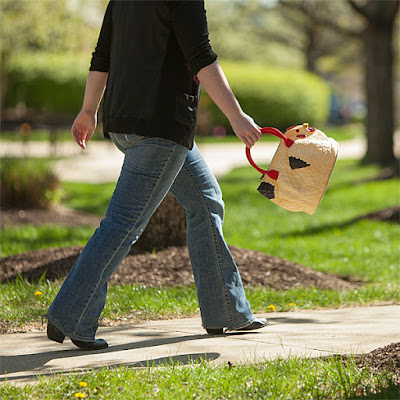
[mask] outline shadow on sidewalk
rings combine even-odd
[[[73,349],[45,352],[33,354],[27,354],[7,356],[0,356],[0,373],[1,375],[27,371],[32,371],[32,376],[40,375],[41,371],[45,375],[51,373],[60,372],[54,370],[50,372],[43,366],[50,361],[56,359],[62,359],[72,357],[79,357],[99,354],[103,354],[128,350],[140,349],[202,339],[210,339],[210,335],[205,334],[201,335],[194,335],[168,338],[154,339],[154,338],[138,342],[134,342],[111,346],[106,349],[88,352],[77,349]],[[143,361],[128,363],[115,363],[108,366],[115,367],[121,365],[136,367],[155,366],[177,363],[183,364],[206,358],[212,360],[219,357],[219,353],[197,354],[188,354]],[[0,381],[28,378],[27,374],[19,377],[10,377],[4,376],[0,377]],[[102,364],[98,365],[91,363],[91,367],[97,368],[107,366]]]

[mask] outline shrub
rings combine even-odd
[[[315,125],[325,122],[328,116],[330,91],[328,85],[320,78],[310,73],[299,70],[270,68],[269,66],[262,66],[243,63],[221,63],[231,87],[244,111],[253,117],[260,126],[272,126],[285,130],[287,127],[305,122]],[[228,121],[222,113],[204,92],[202,96],[202,109],[208,111],[213,126],[222,125],[231,130]]]
[[[13,158],[2,158],[0,164],[0,179],[1,201],[1,206],[5,208],[21,208],[25,209],[32,208],[46,208],[59,199],[61,191],[60,186],[60,182],[56,175],[52,172],[48,162],[41,160]]]
[[[317,76],[304,71],[291,69],[280,69],[240,62],[227,62],[222,64],[230,84],[244,111],[253,117],[260,126],[273,126],[284,130],[289,126],[305,122],[315,125],[325,122],[328,116],[330,91],[328,85]],[[30,108],[56,113],[76,114],[81,108],[89,63],[88,55],[79,55],[37,53],[14,57],[11,61],[8,76],[8,84],[5,100],[5,107],[15,107],[19,102]],[[209,134],[216,125],[223,125],[230,131],[230,126],[224,115],[204,92],[201,99],[198,134]]]
[[[75,114],[81,110],[84,91],[89,64],[89,58],[78,55],[37,53],[38,54],[26,54],[14,57],[11,61],[8,73],[8,77],[7,90],[4,101],[5,107],[14,107],[21,103],[28,108],[37,109],[52,113],[60,113]]]

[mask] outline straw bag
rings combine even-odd
[[[246,156],[253,167],[263,174],[262,182],[258,188],[259,192],[276,204],[290,211],[303,211],[311,215],[315,212],[325,193],[338,153],[338,143],[333,139],[328,137],[321,131],[306,124],[290,127],[284,134],[277,129],[269,127],[260,129],[262,133],[274,135],[282,139],[267,170],[260,169],[254,162],[250,153],[250,149],[246,147]]]

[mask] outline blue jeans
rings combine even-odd
[[[168,192],[172,193],[185,209],[187,220],[187,241],[197,292],[203,327],[208,328],[217,328],[240,329],[255,320],[245,295],[240,275],[224,239],[222,229],[224,210],[222,194],[217,181],[203,159],[196,145],[190,151],[185,147],[165,139],[138,136],[134,134],[109,134],[116,146],[125,153],[125,158],[117,184],[104,218],[79,256],[56,297],[46,313],[46,318],[67,336],[73,339],[88,341],[93,340],[98,327],[98,321],[105,304],[107,291],[107,281],[128,253],[131,247],[138,239],[146,227],[150,218]]]

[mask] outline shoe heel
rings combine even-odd
[[[214,328],[208,329],[206,328],[207,333],[210,335],[222,335],[224,332],[223,328]]]
[[[63,343],[64,339],[65,339],[65,335],[49,321],[48,320],[47,331],[47,337],[51,340],[55,341],[59,343]]]

